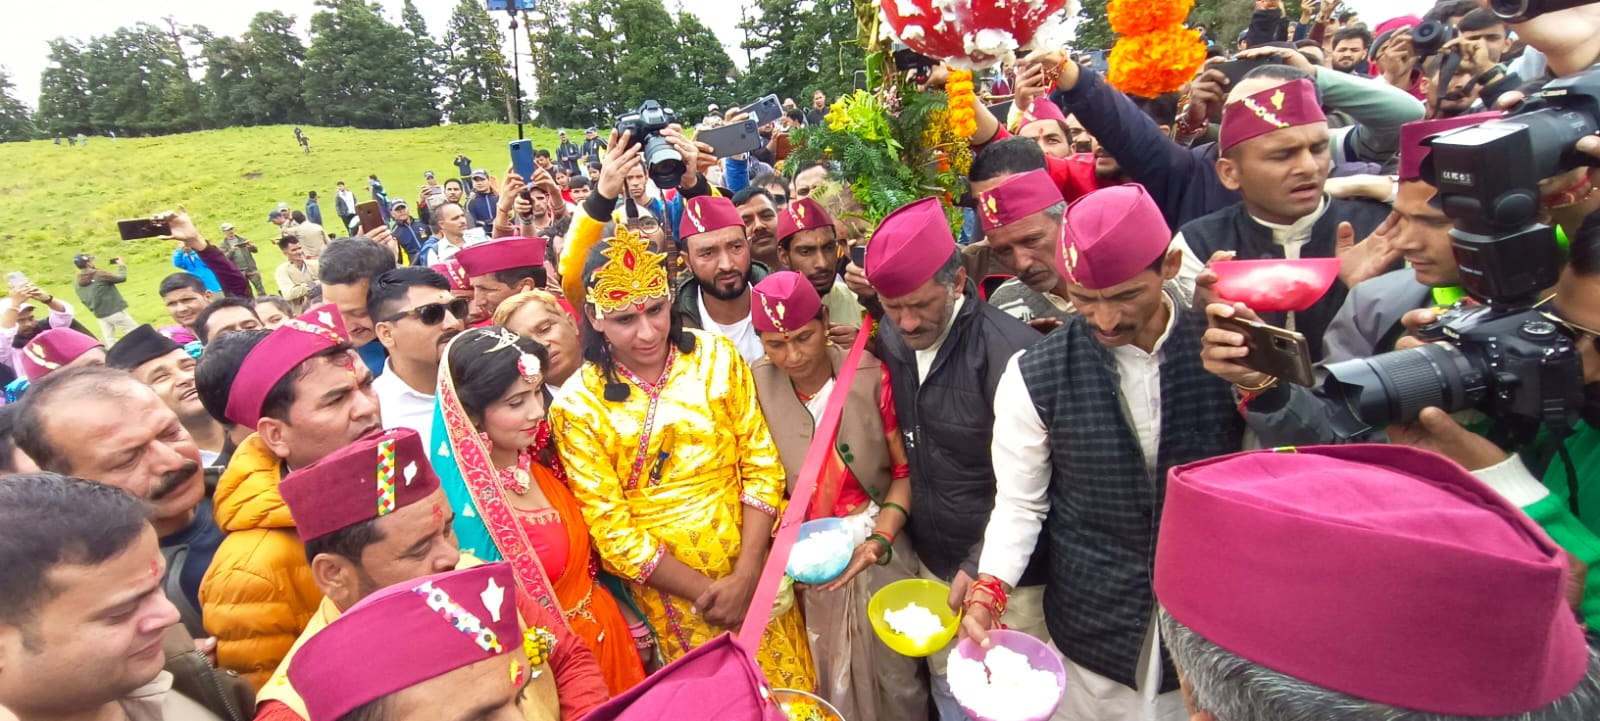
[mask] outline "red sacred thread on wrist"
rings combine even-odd
[[[979,601],[975,596],[978,591],[982,591],[990,596],[993,600],[995,613],[997,618],[1003,614],[1008,605],[1008,596],[1001,582],[996,579],[991,578],[975,580],[968,595],[968,602]]]

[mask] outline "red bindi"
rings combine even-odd
[[[150,574],[152,578],[156,578],[160,576],[161,572],[161,563],[158,561],[151,561],[150,566]]]
[[[434,502],[432,509],[432,515],[435,523],[439,523],[443,521],[444,517],[444,510],[440,504]]]

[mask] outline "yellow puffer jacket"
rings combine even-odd
[[[206,630],[218,639],[217,658],[219,667],[239,673],[260,690],[316,612],[323,596],[315,583],[289,510],[278,491],[281,462],[255,434],[239,445],[222,476],[214,496],[216,522],[226,534],[199,589]]]

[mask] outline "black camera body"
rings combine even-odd
[[[656,186],[663,189],[678,187],[687,169],[681,154],[659,133],[679,121],[672,108],[664,108],[657,100],[645,100],[638,110],[618,117],[616,128],[618,134],[630,133],[629,147],[638,144],[643,146],[642,158],[649,176]]]
[[[1499,422],[1500,442],[1525,443],[1542,424],[1561,431],[1576,424],[1585,405],[1582,365],[1571,331],[1546,317],[1537,306],[1542,293],[1556,284],[1564,261],[1553,228],[1539,223],[1540,181],[1592,163],[1592,158],[1575,150],[1577,140],[1600,129],[1600,69],[1592,68],[1583,73],[1551,82],[1509,116],[1434,136],[1420,172],[1437,190],[1436,202],[1455,223],[1450,233],[1463,288],[1481,305],[1456,305],[1421,333],[1424,346],[1329,365],[1326,390],[1344,403],[1350,413],[1334,422],[1341,435],[1352,436],[1374,427],[1413,421],[1424,407],[1434,406],[1451,413],[1475,408]]]
[[[1459,31],[1455,26],[1449,25],[1437,20],[1429,20],[1421,23],[1411,30],[1412,47],[1416,57],[1425,58],[1439,53],[1444,45],[1459,36]]]

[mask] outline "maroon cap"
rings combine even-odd
[[[1345,445],[1235,454],[1178,467],[1170,472],[1154,567],[1154,589],[1159,602],[1178,621],[1215,644],[1247,660],[1320,687],[1378,703],[1440,715],[1511,717],[1542,707],[1570,692],[1585,675],[1589,657],[1585,639],[1565,598],[1570,573],[1566,554],[1528,517],[1454,462],[1429,452],[1394,445]]]
[[[1159,208],[1140,184],[1125,184],[1093,191],[1075,200],[1067,209],[1060,230],[1058,254],[1058,270],[1072,282],[1091,290],[1105,289],[1129,281],[1148,268],[1167,251],[1171,243],[1171,236]]]
[[[309,721],[335,721],[358,707],[455,670],[500,656],[507,673],[490,675],[492,682],[521,686],[529,672],[521,623],[515,603],[516,586],[509,562],[499,562],[428,576],[385,588],[364,599],[308,639],[291,659],[286,675],[303,700]]]
[[[429,267],[447,278],[453,291],[471,291],[472,287],[466,271],[461,265],[457,259],[453,257],[444,263],[431,265]]]
[[[984,229],[989,230],[1014,223],[1064,201],[1060,188],[1052,179],[1047,170],[1041,169],[1009,176],[997,186],[978,195],[977,199],[979,215]]]
[[[833,226],[835,221],[823,206],[812,198],[808,197],[791,201],[785,209],[779,212],[779,220],[776,238],[781,242],[801,231]]]
[[[238,424],[255,429],[260,419],[263,404],[270,389],[302,362],[333,347],[348,343],[348,336],[340,313],[334,304],[323,304],[285,322],[263,339],[245,358],[238,373],[225,410],[225,417]]]
[[[757,331],[789,334],[815,319],[821,307],[821,298],[812,284],[802,275],[793,271],[781,271],[770,274],[752,288],[752,322]]]
[[[1035,98],[1030,110],[1022,110],[1015,119],[1016,125],[1014,129],[1018,130],[1034,122],[1044,120],[1053,120],[1065,123],[1066,117],[1060,107],[1046,97],[1040,96]]]
[[[1219,151],[1225,151],[1242,142],[1282,129],[1327,121],[1318,101],[1315,87],[1310,80],[1299,78],[1274,87],[1268,88],[1225,105],[1218,143]]]
[[[440,481],[432,469],[418,432],[410,429],[399,428],[367,436],[303,468],[293,471],[280,482],[279,490],[292,515],[301,540],[307,542],[371,519],[382,517],[426,498],[440,488]]]
[[[52,328],[39,333],[24,345],[19,355],[24,377],[35,382],[75,360],[91,349],[103,346],[98,339],[70,328]]]
[[[1402,181],[1421,180],[1421,165],[1431,152],[1431,147],[1423,142],[1427,139],[1446,131],[1477,124],[1501,117],[1501,111],[1489,111],[1461,116],[1417,121],[1404,124],[1401,128],[1399,164],[1397,178]]]
[[[700,234],[731,227],[744,228],[744,224],[737,209],[729,198],[720,196],[696,196],[684,202],[678,232],[680,240]]]
[[[908,295],[928,283],[956,250],[955,240],[943,207],[937,198],[927,197],[901,207],[884,218],[872,235],[867,247],[864,270],[870,284],[883,296],[893,298]]]
[[[468,276],[475,277],[517,268],[538,267],[544,264],[546,252],[546,242],[545,238],[513,236],[467,246],[460,250],[455,257]]]

